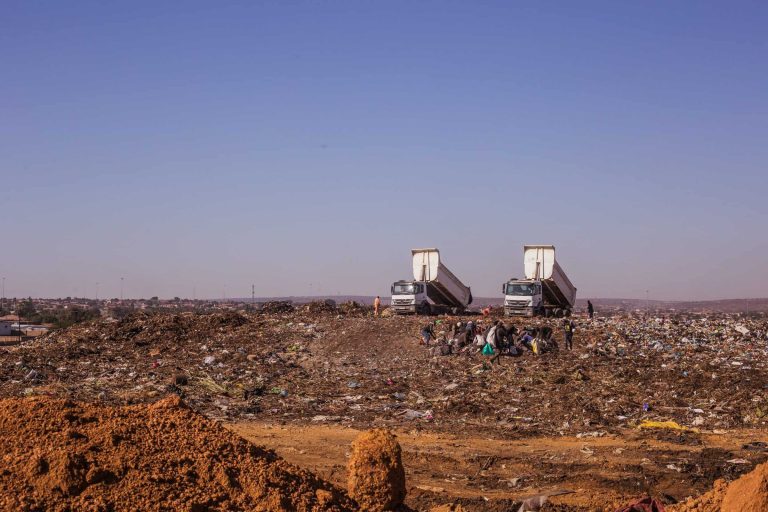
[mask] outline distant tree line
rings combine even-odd
[[[49,309],[38,311],[34,302],[31,298],[20,302],[18,309],[18,313],[23,322],[35,324],[49,324],[56,328],[65,328],[78,323],[98,318],[100,317],[100,310],[95,307],[84,308],[75,306],[66,308]]]

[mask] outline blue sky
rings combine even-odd
[[[768,4],[761,2],[122,2],[22,2],[0,5],[0,174],[3,178],[0,269],[8,296],[94,295],[117,296],[122,275],[127,296],[247,296],[254,282],[259,295],[356,293],[387,295],[391,281],[409,277],[410,247],[439,246],[447,265],[480,296],[496,296],[504,279],[521,274],[523,243],[552,243],[581,297],[646,297],[665,299],[768,297],[768,201]]]

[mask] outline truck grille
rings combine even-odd
[[[392,302],[393,305],[409,305],[413,304],[413,300],[411,299],[393,299]]]
[[[506,300],[504,304],[508,307],[519,308],[527,307],[528,305],[528,301],[526,300]]]

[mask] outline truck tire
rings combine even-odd
[[[430,304],[424,301],[421,305],[421,314],[426,315],[431,315],[432,313],[432,309]]]

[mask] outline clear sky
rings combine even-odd
[[[768,297],[768,2],[552,2],[470,1],[46,2],[26,0],[0,3],[0,172],[2,187],[0,274],[6,277],[6,296],[95,296],[118,296],[122,275],[127,296],[249,296],[252,282],[258,295],[388,294],[391,281],[409,277],[411,247],[439,247],[447,265],[480,296],[498,296],[502,281],[521,274],[523,243],[552,243],[581,297],[630,297],[672,299]]]

